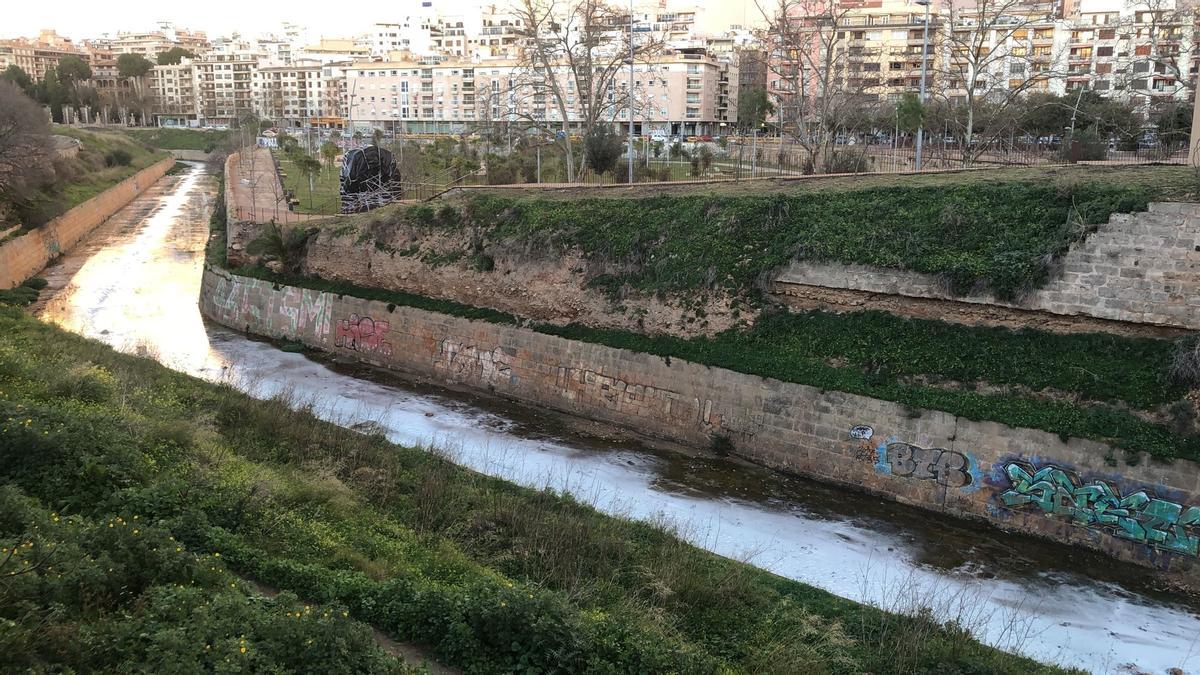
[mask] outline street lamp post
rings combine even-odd
[[[629,117],[628,144],[628,183],[632,185],[634,181],[634,115],[633,111],[634,65],[634,9],[633,0],[630,0],[629,34],[630,48],[629,56],[630,60],[627,106]]]
[[[916,4],[925,6],[925,14],[923,30],[923,40],[919,99],[921,106],[921,119],[917,130],[915,156],[915,170],[919,173],[922,169],[922,150],[924,134],[923,124],[924,110],[926,98],[926,89],[927,67],[929,40],[929,28],[931,0],[915,0]]]

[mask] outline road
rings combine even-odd
[[[490,401],[407,384],[394,376],[283,351],[200,319],[197,303],[208,218],[216,188],[215,178],[199,165],[186,174],[165,177],[47,271],[49,285],[37,310],[43,319],[202,378],[230,383],[259,397],[287,391],[298,402],[312,401],[318,415],[346,426],[371,424],[397,443],[435,445],[460,464],[524,485],[564,490],[610,514],[674,524],[680,535],[697,545],[846,597],[894,610],[928,605],[941,619],[956,619],[986,642],[1042,660],[1102,672],[1200,672],[1200,611],[1169,595],[1154,590],[1149,572],[1080,550],[1011,535],[728,460],[655,452],[631,443],[604,442],[565,433],[558,418]]]

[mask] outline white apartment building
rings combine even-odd
[[[1070,27],[1066,90],[1071,91],[1087,88],[1101,94],[1129,100],[1141,108],[1147,108],[1156,101],[1173,99],[1190,100],[1194,90],[1199,59],[1194,53],[1197,47],[1197,16],[1194,8],[1177,11],[1173,2],[1115,2],[1111,0],[1081,0],[1078,15]]]
[[[277,125],[289,128],[305,128],[314,124],[321,125],[324,120],[340,117],[344,80],[343,69],[347,64],[324,64],[310,61],[294,63],[286,66],[267,66],[257,68],[253,74],[253,106],[255,114],[260,118],[274,121]]]
[[[453,61],[433,64],[398,61],[355,64],[346,70],[347,114],[357,128],[385,128],[407,133],[464,133],[489,124],[560,127],[563,121],[560,109],[551,95],[534,89],[533,79],[541,75],[513,61],[498,60],[475,63]],[[632,115],[636,134],[721,134],[736,123],[737,65],[716,60],[701,49],[681,51],[656,57],[651,62],[635,64]],[[582,100],[573,93],[575,84],[565,68],[558,72],[566,98],[568,125],[580,122]],[[625,101],[630,79],[624,70],[615,79],[608,101]],[[630,107],[614,104],[603,116],[614,123],[629,124]]]
[[[155,66],[148,76],[150,88],[155,98],[155,106],[154,123],[159,126],[187,126],[196,124],[199,116],[196,89],[195,69],[190,59],[184,59],[180,64]]]
[[[206,50],[210,46],[206,34],[202,31],[190,31],[176,28],[171,22],[160,22],[158,30],[142,32],[121,32],[108,40],[108,48],[116,55],[128,53],[139,54],[153,62],[159,54],[179,46],[197,54]]]
[[[243,53],[210,53],[192,62],[196,102],[196,112],[199,123],[207,125],[233,125],[240,118],[254,111],[254,73],[258,66],[259,54]]]

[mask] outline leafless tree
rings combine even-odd
[[[49,128],[44,111],[37,103],[24,94],[18,86],[8,81],[0,80],[0,193],[5,193],[17,183],[23,175],[48,162],[49,149]]]
[[[568,181],[574,182],[583,160],[577,157],[570,138],[572,122],[577,124],[585,137],[592,136],[598,125],[612,123],[621,109],[632,108],[632,98],[620,75],[629,67],[632,39],[634,60],[646,61],[662,50],[662,39],[647,33],[633,35],[629,29],[629,12],[597,0],[517,0],[512,12],[522,23],[519,66],[506,81],[490,83],[492,102],[500,101],[504,115],[555,138],[564,155]]]
[[[837,139],[850,137],[862,131],[861,123],[871,118],[870,111],[879,106],[878,90],[881,85],[881,55],[878,48],[854,45],[855,33],[849,17],[853,9],[828,0],[775,0],[774,4],[766,4],[766,0],[754,0],[766,23],[763,36],[769,50],[768,69],[776,86],[769,91],[776,109],[777,122],[781,130],[780,158],[783,154],[783,134],[790,134],[806,155],[806,171],[823,172],[842,170],[845,165],[838,161]]]
[[[1193,29],[1198,19],[1196,3],[1187,0],[1129,0],[1126,6],[1128,11],[1117,27],[1118,39],[1125,43],[1121,48],[1130,54],[1129,68],[1124,74],[1124,83],[1128,91],[1148,97],[1180,97],[1190,101],[1194,98],[1194,83],[1188,70],[1189,60],[1187,56],[1188,47],[1195,49],[1196,37]],[[1155,87],[1156,75],[1164,84],[1161,89]]]
[[[1032,9],[1026,0],[946,0],[946,25],[936,32],[935,51],[941,58],[934,58],[930,66],[939,84],[931,89],[934,99],[944,101],[952,111],[948,118],[959,140],[960,159],[965,167],[971,165],[999,139],[1012,131],[1013,113],[1026,93],[1040,83],[1066,74],[1054,70],[1054,65],[1063,61],[1052,50],[1053,19]]]

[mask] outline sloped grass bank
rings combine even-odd
[[[9,193],[0,198],[0,220],[20,224],[21,228],[9,234],[6,238],[14,238],[46,223],[70,209],[94,197],[167,156],[117,132],[95,131],[54,124],[51,133],[71,137],[81,142],[81,148],[76,156],[65,158],[57,158],[21,179]]]
[[[1047,672],[1049,668],[981,646],[956,627],[877,611],[693,548],[652,525],[613,519],[559,495],[524,489],[462,469],[428,451],[403,448],[321,422],[291,400],[254,401],[228,387],[207,384],[0,308],[0,546],[36,562],[0,584],[0,633],[6,660],[39,670],[64,667],[126,669],[176,662],[202,669],[349,672],[380,672],[394,666],[370,646],[358,618],[400,639],[429,645],[440,661],[474,672]],[[229,571],[300,594],[266,601],[250,593]]]
[[[687,293],[715,290],[754,295],[768,274],[795,259],[852,263],[932,274],[943,278],[955,292],[991,291],[1006,301],[1045,283],[1054,259],[1112,214],[1145,211],[1152,199],[1195,197],[1196,185],[1185,166],[1017,172],[973,173],[924,177],[867,177],[855,182],[817,181],[786,187],[759,184],[758,192],[716,185],[703,192],[662,190],[660,195],[588,192],[585,197],[559,198],[551,191],[469,191],[444,203],[403,207],[358,216],[374,230],[386,230],[389,222],[464,234],[463,242],[527,250],[531,260],[577,249],[597,271],[590,281],[614,292]]]
[[[162,127],[151,129],[123,129],[122,132],[142,143],[151,147],[169,150],[194,150],[206,152],[212,152],[222,145],[231,135],[231,131]]]

